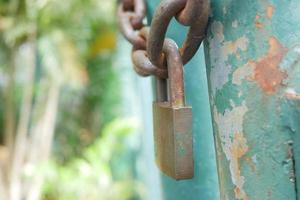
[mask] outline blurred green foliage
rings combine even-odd
[[[5,72],[10,65],[9,56],[5,56],[17,46],[21,45],[30,37],[36,37],[38,48],[38,63],[36,75],[37,83],[35,86],[37,92],[40,87],[40,77],[50,74],[58,81],[63,81],[63,91],[60,100],[59,113],[57,123],[55,146],[54,150],[57,158],[63,162],[67,161],[70,157],[80,154],[81,148],[91,144],[94,138],[100,135],[101,127],[106,123],[118,115],[119,91],[119,87],[117,74],[112,66],[112,62],[116,45],[115,8],[115,1],[97,0],[37,0],[13,0],[9,1],[5,0],[1,0],[0,3],[0,39],[4,57],[2,68]],[[22,92],[17,92],[15,96],[16,100],[15,104],[18,108],[19,104],[18,96]],[[60,69],[54,69],[56,64]]]
[[[54,144],[55,146],[54,151],[59,162],[65,162],[73,156],[79,155],[83,148],[89,145],[100,133],[102,126],[117,116],[118,112],[119,97],[119,86],[117,74],[113,68],[112,61],[114,57],[114,50],[116,46],[115,7],[115,1],[97,0],[37,0],[13,0],[9,1],[5,0],[0,0],[0,29],[4,30],[0,35],[2,44],[1,49],[4,50],[3,55],[8,54],[17,46],[22,45],[27,39],[33,35],[36,37],[38,48],[38,64],[37,66],[35,92],[41,89],[40,81],[41,77],[49,75],[57,81],[64,81],[62,94],[60,98],[59,108],[60,110],[58,117]],[[18,108],[21,92],[17,92],[15,96],[16,100],[16,105]],[[2,68],[7,69],[9,66],[10,60],[5,60]],[[18,90],[18,85],[15,90]]]
[[[50,88],[49,83],[57,83],[61,85],[52,152],[54,153],[49,163],[45,164],[39,172],[46,173],[46,180],[43,189],[43,199],[58,199],[62,200],[79,199],[85,200],[90,199],[141,199],[141,187],[136,180],[135,169],[135,152],[131,148],[127,137],[134,132],[136,124],[130,120],[114,120],[120,113],[119,107],[121,99],[119,92],[121,88],[119,81],[118,73],[113,65],[115,57],[114,53],[116,46],[115,0],[0,0],[0,114],[0,144],[4,143],[5,122],[10,120],[16,125],[20,115],[20,106],[24,92],[22,75],[25,71],[15,66],[16,54],[22,46],[33,43],[35,60],[33,94],[32,104],[37,104],[36,108],[45,106],[42,98],[38,100],[37,96]],[[38,121],[40,114],[38,109],[31,114],[31,119]],[[11,113],[13,116],[7,116],[2,113]],[[29,127],[33,126],[34,122],[30,122]]]
[[[67,40],[66,45],[69,43],[70,48],[75,48],[74,56],[68,56],[74,59],[77,59],[78,67],[85,66],[84,71],[80,72],[79,77],[85,86],[78,89],[77,85],[76,75],[72,77],[72,71],[66,71],[70,76],[63,90],[60,103],[61,113],[58,117],[57,124],[55,146],[54,150],[60,162],[66,162],[70,158],[81,153],[83,148],[89,145],[100,133],[101,127],[115,117],[118,113],[117,107],[120,97],[118,93],[119,89],[118,77],[112,66],[113,54],[116,41],[114,14],[114,2],[100,1],[93,0],[81,1],[68,0],[66,1],[52,1],[45,5],[39,13],[38,22],[40,25],[40,35],[48,35],[51,30],[56,34],[64,35]]]
[[[130,200],[141,199],[143,194],[143,188],[136,180],[133,166],[128,165],[128,160],[132,160],[134,164],[134,153],[136,152],[129,151],[128,146],[131,146],[129,138],[133,136],[137,129],[137,122],[132,119],[117,119],[110,123],[104,128],[100,138],[98,138],[94,144],[84,150],[82,158],[75,158],[65,166],[58,165],[57,163],[53,162],[44,166],[41,171],[47,174],[46,178],[46,182],[44,186],[44,194],[43,199],[53,200],[52,199],[68,200],[72,199],[105,200]]]
[[[112,62],[111,58],[97,58],[89,60],[86,70],[89,80],[86,87],[79,92],[67,86],[63,90],[60,103],[61,113],[58,117],[57,124],[55,146],[54,151],[61,162],[64,162],[73,156],[80,155],[83,148],[91,144],[96,137],[100,136],[101,128],[119,114],[118,107],[120,101],[119,88],[119,83],[117,75],[112,66]]]

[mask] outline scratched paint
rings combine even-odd
[[[279,66],[284,57],[288,51],[288,49],[282,46],[279,42],[275,37],[271,37],[269,40],[269,49],[268,54],[261,59],[260,59],[256,62],[252,63],[255,65],[255,70],[254,79],[264,91],[270,94],[275,92],[277,88],[281,85],[284,79],[287,78],[287,74],[279,69]]]
[[[263,24],[260,22],[261,16],[260,15],[256,15],[255,18],[255,25],[257,29],[262,29],[263,28]]]
[[[271,19],[273,15],[274,7],[272,5],[268,5],[270,6],[267,6],[267,16],[270,20]]]
[[[293,46],[290,49],[286,57],[285,62],[281,63],[281,68],[287,70],[288,78],[284,80],[285,87],[283,100],[284,112],[281,118],[284,123],[287,130],[292,136],[291,145],[291,150],[293,166],[295,171],[290,174],[290,180],[296,182],[297,191],[297,195],[299,199],[300,193],[300,133],[300,125],[299,121],[300,117],[300,81],[299,77],[300,71],[299,63],[300,59],[300,38],[298,38],[298,42],[295,42]]]
[[[287,53],[288,49],[282,46],[278,40],[274,37],[269,38],[269,48],[268,53],[261,58],[256,61],[249,61],[243,66],[237,69],[233,74],[233,78],[232,82],[235,84],[240,85],[243,79],[256,81],[257,83],[266,93],[271,94],[275,92],[277,88],[283,84],[283,80],[287,77],[287,73],[280,69],[280,64]]]
[[[212,68],[210,80],[212,80],[211,86],[212,85],[213,94],[215,94],[217,90],[222,89],[222,88],[227,81],[228,83],[228,76],[232,69],[231,70],[232,67],[227,62],[230,55],[237,53],[238,49],[243,51],[247,49],[248,39],[244,36],[243,36],[239,38],[234,41],[224,41],[223,29],[223,25],[220,22],[216,21],[211,24],[212,36],[210,46],[210,53],[212,56]]]
[[[299,77],[300,71],[300,12],[300,0],[288,0],[284,4],[274,0],[245,0],[241,1],[225,0],[212,0],[212,11],[205,48],[207,71],[213,120],[215,142],[216,144],[219,180],[220,184],[221,200],[296,200],[296,186],[300,192],[298,176],[300,175],[300,81]]]
[[[214,118],[217,125],[219,134],[221,139],[222,150],[225,154],[230,166],[230,170],[232,181],[235,186],[234,193],[235,191],[235,196],[239,199],[243,199],[245,200],[249,198],[243,188],[245,180],[240,171],[240,165],[239,160],[248,152],[248,147],[246,139],[243,134],[243,119],[245,114],[248,110],[245,104],[239,107],[235,107],[231,110],[226,110],[224,114],[218,112],[216,108],[214,108]]]

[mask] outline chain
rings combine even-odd
[[[122,0],[118,8],[118,12],[119,26],[121,31],[126,39],[136,48],[145,48],[146,44],[146,43],[145,39],[140,36],[138,32],[144,25],[143,24],[143,20],[146,14],[144,1],[142,0]]]
[[[132,56],[135,71],[142,76],[147,76],[152,75],[165,80],[168,76],[165,57],[163,51],[164,45],[166,38],[166,32],[172,18],[175,17],[178,22],[185,26],[189,26],[190,27],[185,41],[179,50],[183,64],[187,64],[194,55],[195,55],[205,36],[209,12],[209,0],[163,0],[156,10],[150,27],[144,26],[143,21],[146,15],[146,9],[144,0],[121,0],[118,9],[118,19],[120,30],[128,41],[133,45]]]

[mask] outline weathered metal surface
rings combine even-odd
[[[211,18],[205,45],[208,78],[215,139],[216,143],[221,200],[291,200],[296,199],[296,183],[295,174],[299,161],[299,132],[299,110],[296,104],[286,99],[294,94],[299,94],[300,90],[299,76],[300,72],[299,58],[300,34],[300,0],[279,1],[271,0],[245,0],[241,1],[225,0],[213,0],[211,6]]]
[[[291,162],[293,166],[294,170],[290,175],[290,177],[291,181],[295,181],[296,185],[297,198],[299,197],[300,182],[299,183],[300,177],[300,125],[299,121],[300,117],[300,95],[290,91],[286,94],[286,97],[283,104],[283,108],[284,112],[281,117],[284,124],[286,125],[285,128],[292,136],[292,140],[290,141],[289,142],[290,147],[287,158],[286,162]],[[294,81],[292,82],[299,84],[300,79],[295,77],[294,75]],[[300,74],[300,72],[299,68],[296,73]],[[300,55],[299,53],[299,57],[300,59]]]
[[[209,0],[163,0],[156,9],[151,23],[151,27],[147,47],[147,51],[150,61],[155,65],[160,67],[163,63],[163,57],[162,50],[165,36],[170,22],[172,18],[178,16],[178,20],[190,26],[190,28],[185,41],[180,50],[181,51],[182,59],[184,66],[193,57],[199,48],[200,45],[205,36],[205,32],[207,24],[209,11]],[[189,20],[193,18],[192,22]],[[192,5],[195,8],[191,8]]]
[[[160,145],[156,145],[158,162],[159,166],[164,173],[176,179],[184,179],[191,178],[193,174],[192,139],[192,120],[191,107],[185,107],[183,72],[183,64],[186,64],[194,55],[197,51],[205,35],[208,20],[209,6],[209,0],[163,0],[159,5],[155,12],[153,20],[149,29],[142,23],[146,12],[143,0],[121,0],[118,9],[118,18],[120,30],[128,41],[133,45],[132,59],[134,63],[134,68],[137,73],[142,76],[146,76],[153,75],[158,76],[156,80],[158,93],[157,98],[160,102],[154,104],[154,126],[155,138]],[[177,17],[179,23],[190,26],[187,38],[180,51],[175,42],[166,38],[166,33],[170,22],[173,17]],[[166,64],[168,69],[169,90],[164,89],[166,85]],[[168,91],[170,105],[166,106],[164,101],[166,100]],[[178,153],[177,149],[182,149],[182,153]],[[177,140],[172,143],[173,139]]]
[[[170,107],[169,103],[155,102],[153,104],[153,114],[155,147],[156,163],[163,173],[177,180],[190,179],[192,178],[194,174],[192,144],[193,140],[192,135],[192,111],[191,107],[187,107],[175,108]]]
[[[168,77],[167,67],[165,66],[156,67],[149,59],[147,55],[146,48],[146,47],[140,50],[134,48],[132,52],[132,60],[134,67],[134,69],[139,75],[144,76],[154,75],[156,77],[163,79],[167,79]],[[139,31],[139,35],[143,38],[144,38],[145,42],[147,41],[149,37],[149,33],[150,27],[144,27]]]
[[[154,130],[155,148],[156,162],[163,173],[177,180],[189,179],[193,177],[194,172],[193,161],[192,143],[193,139],[192,132],[192,108],[185,105],[184,85],[183,76],[183,66],[179,50],[175,42],[169,39],[165,39],[163,50],[166,57],[169,77],[169,100],[164,102],[159,101],[153,102],[153,116]]]
[[[134,70],[141,76],[149,76],[149,74],[152,74],[163,79],[169,78],[168,77],[167,69],[159,68],[153,65],[147,57],[146,51],[144,50],[137,50],[132,52],[132,61],[134,66]]]
[[[140,36],[138,31],[144,26],[143,24],[143,20],[146,14],[146,11],[145,4],[144,0],[122,0],[119,5],[118,8],[117,15],[118,13],[118,22],[120,30],[123,34],[126,39],[136,48],[141,49],[145,48],[146,43],[143,37]]]
[[[163,55],[163,45],[170,20],[174,17],[177,17],[178,21],[183,24],[190,27],[186,40],[180,50],[182,56],[183,64],[186,64],[195,54],[204,38],[208,19],[209,9],[209,0],[163,0],[158,7],[154,16],[154,18],[149,29],[143,24],[143,20],[146,14],[145,4],[145,0],[120,0],[117,12],[118,16],[118,22],[121,33],[123,33],[124,37],[133,45],[132,57],[135,65],[134,68],[137,73],[142,76],[148,76],[153,75],[162,78],[163,74],[161,73],[165,67],[165,58]],[[161,80],[159,83],[165,85]],[[157,68],[161,68],[162,70],[156,69]]]
[[[214,148],[211,120],[208,99],[206,74],[202,47],[201,49],[184,69],[185,75],[185,92],[187,100],[187,103],[193,107],[193,143],[194,165],[194,178],[190,180],[176,181],[163,174],[161,175],[162,183],[163,200],[183,200],[181,199],[197,200],[201,199],[208,200],[219,200],[219,197]],[[170,26],[167,35],[171,38],[175,39],[178,44],[181,44],[185,37],[186,33],[183,26],[176,24],[174,19]],[[160,1],[158,0],[148,0],[147,2],[149,11],[148,12],[150,19],[154,10]]]

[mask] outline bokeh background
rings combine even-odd
[[[158,172],[153,161],[153,144],[150,115],[151,103],[151,80],[138,78],[132,70],[130,60],[130,46],[117,31],[116,20],[116,1],[109,0],[0,0],[0,200],[93,200],[160,199]]]

